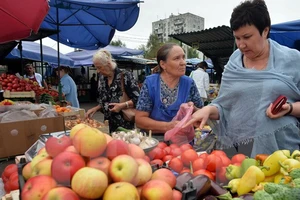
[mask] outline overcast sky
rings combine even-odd
[[[180,13],[185,13],[189,12],[204,18],[204,27],[205,29],[223,25],[228,25],[233,8],[237,6],[242,0],[144,0],[144,3],[140,3],[140,12],[139,17],[135,25],[130,30],[122,32],[117,31],[113,39],[114,40],[120,39],[121,41],[125,43],[128,48],[136,48],[142,44],[146,44],[152,30],[152,22],[162,19],[168,18],[172,13],[176,15]],[[300,0],[265,0],[268,7],[271,18],[271,24],[275,24],[288,21],[296,20],[300,19]],[[42,43],[56,49],[56,41],[49,39],[44,39]],[[67,53],[73,51],[73,49],[65,46],[66,45],[60,45],[60,53]]]

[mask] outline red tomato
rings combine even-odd
[[[14,176],[15,177],[10,178],[8,182],[10,190],[13,191],[11,190],[15,190],[19,189],[18,177]]]
[[[181,175],[182,173],[186,172],[190,173],[190,169],[186,167],[184,167],[180,172]]]
[[[7,181],[4,185],[4,189],[7,194],[11,192],[11,190],[9,181]]]
[[[162,149],[163,149],[168,146],[167,145],[167,144],[163,142],[159,142],[157,146],[158,147]]]
[[[171,154],[171,147],[168,146],[164,148],[164,151],[167,153],[165,154],[169,154],[167,155]]]
[[[168,166],[176,172],[178,173],[182,171],[183,167],[183,163],[180,158],[176,157],[174,158],[173,158],[169,161]]]
[[[164,151],[160,148],[158,147],[156,147],[148,153],[148,157],[149,156],[151,160],[156,159],[162,159],[165,155]]]
[[[215,178],[213,174],[209,171],[204,169],[199,169],[201,170],[198,170],[193,173],[194,177],[201,174],[205,175],[212,180],[215,180]]]
[[[174,157],[171,155],[165,155],[162,160],[164,162],[165,162],[172,159]]]
[[[171,149],[175,148],[179,148],[180,147],[176,144],[172,144],[170,145]]]
[[[230,163],[231,165],[231,160],[226,156],[219,156],[221,159],[224,167],[227,167]]]
[[[190,166],[190,162],[191,163],[198,158],[198,156],[197,152],[193,149],[188,149],[190,150],[187,150],[181,154],[181,159],[185,167],[186,166]]]
[[[182,153],[180,148],[178,147],[179,148],[175,148],[171,149],[171,155],[173,155],[173,157],[180,156],[181,154]]]
[[[221,158],[218,156],[213,154],[209,154],[211,155],[208,155],[207,160],[207,170],[211,171],[209,172],[214,172],[218,170],[216,169],[218,169],[223,166],[223,164]]]
[[[204,159],[205,163],[207,160],[208,154],[207,153],[203,153],[201,154],[197,157]]]
[[[228,181],[225,174],[226,174],[226,167],[221,167],[216,173],[216,182],[219,183],[227,183]]]
[[[18,168],[17,170],[17,165],[15,164],[10,164],[6,166],[3,172],[4,176],[7,178],[9,178],[11,174],[14,174],[12,173],[17,172]]]
[[[231,159],[231,163],[242,163],[242,161],[247,157],[243,154],[238,154],[234,155]]]
[[[163,164],[163,161],[159,159],[155,159],[151,161],[150,160],[150,165],[159,165],[160,168]]]
[[[192,166],[194,171],[196,171],[200,169],[206,169],[206,163],[204,159],[202,158],[197,158],[197,159],[193,161]]]
[[[193,147],[189,144],[184,144],[180,146],[181,151],[183,152],[189,149],[193,149]]]
[[[225,152],[221,150],[214,150],[210,153],[213,154],[220,156],[227,156]]]

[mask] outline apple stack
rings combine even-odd
[[[136,200],[141,199],[154,200],[158,199],[171,200],[182,199],[182,194],[178,191],[173,189],[176,184],[176,177],[170,170],[162,168],[153,172],[149,162],[149,158],[141,148],[134,144],[128,144],[124,141],[111,138],[108,134],[103,133],[97,129],[84,124],[79,124],[71,128],[70,137],[66,136],[59,138],[49,138],[45,145],[32,160],[24,166],[22,173],[26,182],[21,192],[22,200],[47,200],[51,199],[64,200],[95,199],[112,200],[118,199],[127,200],[132,199]]]

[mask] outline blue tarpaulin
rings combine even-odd
[[[40,44],[35,42],[22,41],[22,57],[26,59],[38,61],[41,61],[41,55]],[[50,47],[43,45],[43,61],[48,63],[51,64],[57,65],[58,61],[57,55],[58,53],[56,50]],[[74,61],[70,58],[60,53],[60,65],[67,66],[72,66],[74,65]],[[20,51],[16,46],[6,57],[8,59],[17,59],[21,58]]]
[[[92,62],[93,55],[99,50],[84,50],[80,51],[72,52],[65,55],[69,57],[73,60],[74,60],[74,66],[89,66],[93,65],[93,60]],[[137,50],[124,47],[114,46],[109,45],[102,49],[108,50],[111,53],[113,57],[124,56],[140,55],[144,53],[142,50]]]
[[[271,26],[270,34],[270,38],[274,40],[283,45],[296,49],[300,51],[300,20],[294,20],[296,21],[291,21],[278,24],[275,24]]]
[[[71,47],[85,49],[97,49],[108,45],[113,37],[116,30],[125,31],[131,28],[136,22],[138,18],[140,9],[139,9],[138,4],[141,0],[65,0],[49,0],[50,9],[40,28],[59,30],[59,39],[57,35],[52,35],[51,38],[61,43]]]

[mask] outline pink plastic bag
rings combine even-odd
[[[194,110],[193,106],[189,105],[187,104],[189,103],[183,103],[180,107],[180,108],[176,115],[172,120],[173,121],[180,121],[180,122],[176,124],[176,126],[172,129],[168,131],[164,134],[164,140],[167,141],[171,141],[171,142],[176,144],[181,145],[185,143],[188,143],[194,139],[195,134],[193,125],[191,125],[183,129],[184,128],[180,128],[184,125],[192,118],[193,108]]]

